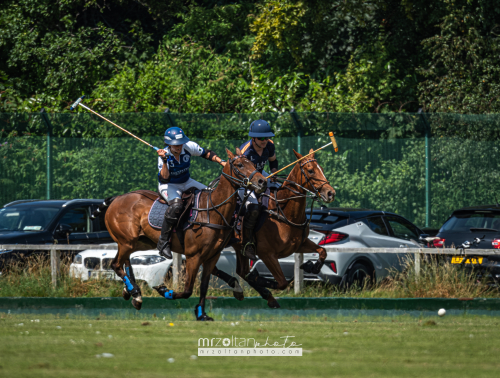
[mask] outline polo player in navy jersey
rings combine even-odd
[[[171,259],[171,235],[174,227],[177,223],[182,212],[183,206],[181,198],[182,192],[192,187],[202,190],[207,186],[202,184],[191,178],[189,170],[192,156],[199,156],[208,160],[216,162],[224,167],[226,163],[212,151],[201,147],[197,143],[190,141],[181,129],[177,127],[172,127],[166,130],[164,137],[164,142],[167,147],[158,151],[158,170],[159,192],[169,205],[165,214],[160,237],[158,242],[157,247],[161,255]]]
[[[272,173],[278,170],[278,162],[276,157],[274,144],[270,138],[275,136],[270,126],[265,120],[255,120],[250,126],[249,134],[251,140],[241,145],[240,150],[255,166],[257,170],[266,178],[269,174],[262,169],[269,160],[269,165]],[[246,209],[244,217],[242,234],[243,255],[253,260],[257,260],[256,251],[253,234],[260,212],[260,206],[254,192],[252,192],[245,203]],[[240,189],[238,193],[241,199],[244,197],[245,189]]]

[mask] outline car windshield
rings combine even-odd
[[[489,229],[500,230],[500,213],[482,211],[480,212],[471,212],[454,214],[441,228],[440,232],[448,231],[459,232],[468,232],[475,228],[478,229]]]
[[[37,232],[45,230],[50,223],[61,209],[52,207],[46,207],[28,208],[29,207],[16,208],[8,207],[0,209],[0,231],[22,231]]]

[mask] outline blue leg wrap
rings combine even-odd
[[[173,290],[169,290],[165,292],[164,297],[167,299],[173,299],[173,292],[174,294]]]
[[[125,268],[127,276],[130,277],[131,277],[130,272],[130,267],[127,267]]]
[[[123,280],[127,289],[129,292],[133,290],[134,288],[134,287],[131,283],[128,277],[127,276],[123,278]]]
[[[198,306],[198,317],[201,317],[203,314],[202,307],[200,306]]]

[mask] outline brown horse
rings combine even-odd
[[[319,260],[315,263],[309,261],[301,266],[304,271],[317,274],[321,269],[327,255],[325,249],[317,245],[307,238],[309,231],[309,226],[305,212],[306,208],[306,194],[309,190],[319,199],[330,204],[335,198],[335,190],[329,183],[313,155],[296,164],[281,187],[270,195],[269,208],[270,216],[256,234],[256,243],[258,255],[275,278],[275,282],[259,276],[256,270],[250,273],[249,260],[241,254],[242,247],[241,242],[233,245],[237,258],[237,273],[247,281],[268,302],[268,306],[272,308],[280,308],[279,304],[267,288],[278,290],[284,290],[289,284],[282,271],[278,259],[287,257],[294,253],[319,253]],[[215,268],[212,273],[222,279],[227,281],[227,275]],[[241,295],[235,292],[235,298],[242,300]],[[299,160],[303,156],[294,151],[296,156]]]
[[[195,310],[197,320],[213,320],[204,313],[205,298],[210,278],[210,273],[214,268],[222,250],[233,230],[227,220],[231,218],[235,212],[237,191],[240,187],[245,186],[259,193],[265,191],[267,184],[266,178],[256,171],[254,165],[236,148],[236,156],[230,151],[226,149],[229,159],[223,170],[218,186],[214,189],[203,190],[199,202],[199,207],[207,210],[199,211],[195,224],[185,231],[184,248],[175,233],[172,242],[172,250],[186,255],[186,272],[184,292],[174,292],[163,287],[162,294],[168,299],[190,298],[199,267],[203,265],[200,300]],[[106,209],[105,220],[107,229],[118,245],[118,253],[110,266],[123,279],[125,286],[123,296],[127,301],[132,295],[134,307],[139,310],[142,305],[141,290],[136,284],[129,257],[133,252],[152,249],[156,247],[160,232],[152,228],[148,222],[148,213],[153,203],[158,197],[157,193],[145,190],[140,190],[108,199],[104,203],[110,207]]]

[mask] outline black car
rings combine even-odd
[[[443,225],[436,236],[440,238],[433,241],[434,247],[441,248],[455,248],[460,247],[466,240],[471,243],[471,249],[500,249],[500,205],[483,205],[459,209],[454,211],[449,218]],[[482,270],[487,270],[492,274],[500,276],[500,256],[477,256],[465,259],[459,256],[454,256],[450,258],[452,264],[463,264],[469,266],[473,266]],[[478,244],[472,243],[475,238],[480,238],[482,239]]]
[[[76,199],[74,200],[19,200],[4,205],[0,210],[0,245],[11,244],[59,244],[98,244],[114,242],[105,226],[103,217],[91,220],[91,215],[103,201],[98,199]],[[0,270],[8,264],[26,257],[37,251],[0,250]]]

